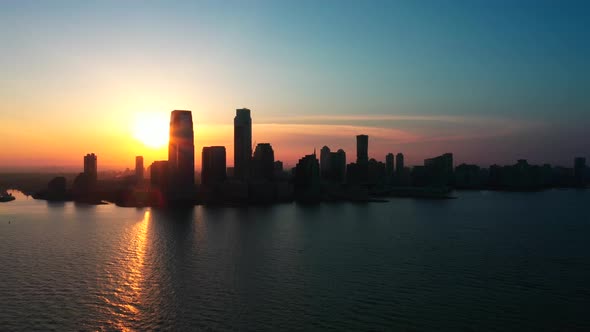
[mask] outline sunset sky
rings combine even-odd
[[[308,1],[1,1],[0,9],[0,169],[23,167],[81,167],[83,155],[92,151],[98,155],[99,169],[133,167],[134,155],[144,155],[147,163],[167,157],[166,146],[154,147],[167,132],[170,110],[184,109],[193,111],[197,167],[203,145],[226,145],[229,165],[233,164],[233,119],[236,107],[252,109],[253,142],[271,142],[277,158],[292,166],[300,157],[326,145],[333,149],[345,148],[349,162],[355,157],[355,134],[369,134],[369,156],[383,161],[387,152],[403,152],[410,164],[421,164],[424,158],[453,151],[456,163],[505,164],[520,158],[571,166],[575,155],[590,157],[590,1]]]

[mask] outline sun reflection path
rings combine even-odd
[[[150,219],[150,211],[147,209],[142,220],[133,226],[132,230],[124,239],[128,244],[119,257],[117,272],[113,276],[115,282],[112,296],[104,296],[103,299],[109,309],[109,314],[111,318],[106,324],[113,327],[117,330],[126,331],[133,331],[132,323],[140,321],[142,289],[142,283],[144,279],[146,247],[148,227]]]

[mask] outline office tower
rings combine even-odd
[[[270,143],[260,143],[256,146],[252,160],[252,174],[254,178],[259,179],[264,179],[270,181],[272,181],[274,174],[274,152]]]
[[[332,182],[340,183],[344,182],[345,178],[346,170],[346,156],[344,150],[340,149],[336,152],[330,152],[326,158],[327,160],[327,169],[323,177],[328,180]]]
[[[135,176],[137,180],[143,180],[144,176],[144,163],[143,156],[136,156],[135,161]]]
[[[177,192],[190,192],[194,187],[194,141],[193,124],[191,111],[176,110],[171,113],[169,139],[168,162],[168,169],[170,180],[171,189]]]
[[[586,182],[586,158],[582,157],[578,157],[574,159],[574,172],[575,182],[576,186],[585,186]]]
[[[283,172],[283,162],[278,160],[274,162],[274,168],[275,174],[279,174]]]
[[[367,179],[370,184],[377,184],[382,183],[385,177],[386,173],[386,166],[384,163],[371,158],[368,163],[368,179]]]
[[[325,146],[320,150],[320,173],[321,177],[325,179],[329,177],[328,173],[330,168],[329,163],[329,159],[330,151],[329,147]]]
[[[427,184],[438,185],[451,185],[453,178],[453,157],[452,153],[445,153],[443,155],[428,159],[424,160],[424,168]],[[527,161],[523,161],[525,165]],[[519,160],[519,165],[521,162]]]
[[[307,202],[318,202],[320,199],[320,166],[315,154],[307,155],[299,160],[295,168],[293,181],[295,193],[297,200]]]
[[[332,154],[332,158],[330,160],[331,168],[334,173],[334,177],[335,181],[341,183],[345,181],[346,171],[346,154],[343,149],[339,149],[335,154]]]
[[[234,172],[235,178],[244,181],[248,180],[250,173],[250,166],[252,155],[252,130],[251,111],[246,108],[236,110],[236,115],[234,119]]]
[[[368,162],[368,136],[366,135],[358,135],[356,136],[357,142],[357,164],[366,163]]]
[[[91,183],[95,183],[97,180],[97,156],[93,153],[84,156],[84,173],[90,182]]]
[[[396,156],[396,160],[395,171],[396,173],[401,174],[403,171],[405,166],[404,165],[404,156],[402,153],[398,153]]]
[[[369,173],[368,164],[368,135],[359,135],[355,138],[357,138],[357,170],[358,180],[362,183],[368,182],[368,171]]]
[[[155,161],[151,164],[150,169],[150,184],[164,191],[168,190],[169,180],[169,162],[165,160],[161,161]]]
[[[223,183],[226,179],[226,150],[224,146],[213,146],[209,147],[203,147],[202,152],[201,184],[207,185]]]
[[[388,153],[385,158],[386,162],[385,164],[386,166],[386,176],[390,177],[393,175],[394,171],[394,154],[390,153]]]

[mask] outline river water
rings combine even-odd
[[[509,330],[590,330],[590,191],[554,190],[536,193],[458,192],[458,199],[435,201],[396,198],[386,203],[353,204],[345,203],[305,206],[289,204],[260,207],[227,208],[199,206],[184,210],[120,208],[113,205],[94,206],[34,200],[16,192],[16,201],[0,204],[0,330],[238,330],[242,331],[315,330],[438,330],[504,331]]]

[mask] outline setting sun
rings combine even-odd
[[[143,113],[137,115],[134,122],[133,133],[133,137],[147,146],[153,148],[159,148],[165,146],[168,142],[168,128],[167,126],[168,122],[166,114],[152,113]]]

